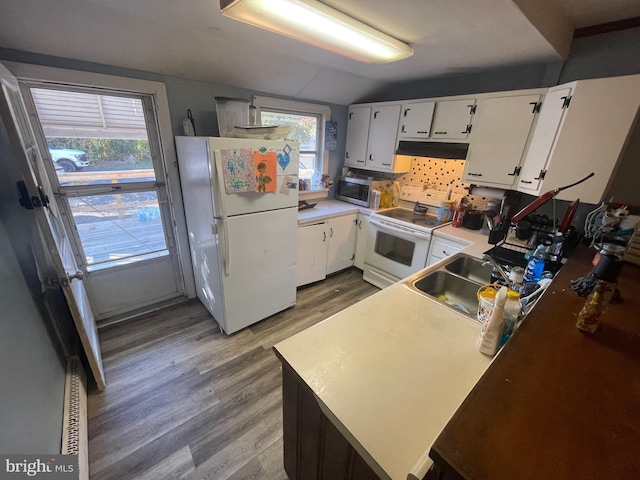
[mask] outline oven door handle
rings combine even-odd
[[[431,240],[431,234],[417,231],[400,228],[382,222],[374,218],[370,218],[369,223],[379,227],[386,230],[414,237],[415,238],[420,238],[426,240]]]

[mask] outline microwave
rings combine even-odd
[[[385,180],[375,180],[371,178],[339,177],[336,186],[336,198],[347,202],[366,207],[370,206],[372,191],[378,190],[387,185],[391,181]]]

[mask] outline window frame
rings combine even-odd
[[[325,146],[325,123],[331,120],[331,109],[329,105],[308,103],[262,96],[253,96],[253,104],[256,108],[256,121],[261,124],[261,114],[262,110],[292,114],[314,116],[318,117],[317,157],[318,163],[318,170],[321,175],[328,173],[328,152]]]
[[[177,160],[166,86],[163,82],[111,75],[95,72],[8,61],[3,60],[2,64],[17,78],[23,89],[26,82],[66,85],[72,87],[89,87],[98,90],[102,89],[111,92],[120,90],[124,92],[151,96],[156,112],[156,128],[160,137],[160,150],[165,171],[168,189],[169,201],[172,207],[174,238],[177,243],[178,254],[181,270],[181,282],[188,298],[196,298],[196,286],[191,261],[186,222],[182,201],[180,181],[177,171]]]

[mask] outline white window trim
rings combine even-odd
[[[155,102],[161,148],[168,177],[169,190],[173,207],[173,212],[175,223],[175,233],[186,295],[190,298],[196,297],[195,282],[192,269],[185,217],[182,203],[180,182],[176,172],[169,172],[177,163],[173,133],[165,84],[161,82],[82,71],[5,61],[1,62],[19,81],[50,82],[72,86],[101,87],[114,90],[152,95]]]
[[[260,96],[253,96],[253,105],[256,107],[257,121],[260,121],[261,109],[272,110],[296,113],[307,113],[320,116],[318,147],[318,157],[321,164],[320,171],[324,174],[328,174],[328,152],[325,148],[325,123],[331,119],[331,108],[327,105],[308,103],[282,99]]]

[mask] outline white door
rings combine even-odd
[[[526,95],[487,98],[479,102],[477,118],[474,122],[463,178],[463,182],[502,187],[511,186],[514,182],[535,115],[537,105],[541,96],[537,94]]]
[[[425,139],[430,136],[431,128],[435,105],[435,102],[421,102],[417,103],[406,104],[402,106],[402,115],[400,123],[400,128],[399,137],[403,139],[410,139],[414,138],[421,139]]]
[[[437,102],[434,118],[431,137],[443,139],[466,139],[468,136],[469,127],[471,120],[472,111],[475,104],[475,99],[467,99],[465,100],[454,100]]]
[[[225,310],[225,320],[217,319],[226,333],[230,334],[291,306],[295,304],[296,291],[297,229],[297,208],[290,208],[231,217],[218,223],[218,232],[224,245],[219,251],[223,257],[221,270]]]
[[[299,143],[294,141],[266,141],[262,140],[205,138],[178,137],[181,144],[185,144],[183,148],[187,149],[192,142],[208,141],[209,157],[214,163],[210,168],[213,178],[213,187],[215,195],[214,208],[214,216],[219,217],[225,217],[298,206],[298,197]],[[238,164],[244,163],[244,157],[256,153],[257,155],[272,154],[275,161],[275,179],[270,179],[270,183],[275,182],[275,191],[269,192],[249,192],[226,194],[225,189],[223,151],[227,160],[227,169],[234,168],[240,168]],[[190,160],[182,158],[180,162],[187,162]],[[248,165],[254,165],[254,157]]]
[[[5,67],[0,64],[0,81],[2,85],[2,94],[0,98],[0,111],[11,142],[23,173],[23,181],[20,186],[21,190],[21,202],[24,208],[32,209],[58,277],[51,280],[60,282],[98,389],[102,391],[105,387],[105,379],[96,324],[82,279],[83,275],[76,264],[69,239],[65,233],[52,189],[48,179],[44,161],[31,128],[17,81]]]
[[[519,180],[518,190],[534,195],[538,195],[541,183],[545,176],[547,163],[567,104],[566,100],[571,93],[571,88],[563,88],[548,92],[544,99],[540,114],[528,150]]]
[[[327,275],[347,268],[354,264],[356,235],[357,235],[356,214],[352,214],[333,218],[327,222],[328,234],[327,271]]]
[[[34,81],[21,82],[22,95],[31,118],[35,138],[45,159],[45,172],[49,177],[79,269],[85,274],[84,282],[97,320],[102,321],[129,316],[144,311],[147,307],[184,298],[184,283],[175,240],[174,222],[155,113],[155,104],[152,95]]]
[[[371,121],[369,131],[369,136],[366,163],[367,168],[372,168],[380,170],[392,170],[393,159],[396,148],[396,140],[401,107],[400,105],[376,106],[371,113]]]
[[[296,286],[300,286],[325,279],[327,267],[327,250],[328,238],[326,224],[324,223],[301,226],[297,228],[297,242],[298,250],[297,254],[296,281]]]
[[[371,107],[349,107],[348,126],[345,155],[345,165],[361,168],[365,167],[366,161],[367,144],[369,137],[369,131],[371,112]]]

